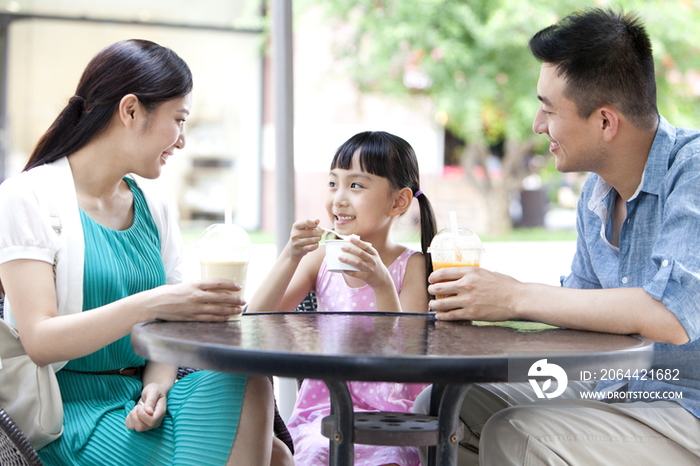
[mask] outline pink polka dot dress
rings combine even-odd
[[[329,439],[321,435],[321,420],[330,414],[330,396],[324,381],[305,379],[302,385],[292,414],[288,423],[288,427],[294,441],[295,451],[294,459],[296,464],[306,466],[327,466],[329,462]],[[417,396],[429,384],[409,384],[374,382],[348,382],[355,411],[381,411],[410,412]],[[319,311],[363,311],[374,310],[375,298],[372,289],[368,286],[357,288],[348,287],[341,273],[328,272],[324,261],[317,277],[316,290]],[[395,463],[402,466],[421,466],[417,448],[413,447],[378,446],[356,444],[354,448],[355,452],[355,466],[376,466]],[[408,261],[416,251],[406,249],[388,268],[398,293],[400,293]]]

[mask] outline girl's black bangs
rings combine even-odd
[[[377,137],[377,133],[363,133],[352,138],[339,148],[334,157],[331,165],[331,169],[342,169],[349,170],[352,166],[353,159],[355,155],[359,150],[359,155],[358,159],[361,170],[374,175],[388,178],[387,154],[391,149],[385,140],[381,137]]]

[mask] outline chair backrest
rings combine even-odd
[[[307,295],[297,307],[294,312],[313,312],[317,311],[317,297],[315,291],[310,291]],[[300,389],[303,382],[303,378],[297,378],[297,390]]]
[[[0,406],[0,465],[7,466],[42,466],[43,464],[37,454],[24,435],[5,411]]]
[[[39,466],[43,464],[23,433],[5,411],[0,406],[0,465],[6,465],[11,466],[20,465]],[[4,295],[0,293],[0,319],[4,319]]]
[[[295,310],[297,312],[312,312],[317,310],[317,298],[315,292],[311,291],[297,307]]]
[[[0,466],[42,466],[43,464],[34,450],[22,432],[0,406]],[[274,431],[276,436],[286,444],[292,453],[294,453],[293,441],[285,424],[280,415],[275,401]],[[297,309],[316,311],[316,298],[310,294],[303,302],[308,309]],[[178,370],[177,380],[199,370],[191,368],[181,367]],[[4,295],[0,295],[0,320],[4,314]]]

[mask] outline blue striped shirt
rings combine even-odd
[[[661,116],[658,128],[637,193],[626,203],[627,213],[620,232],[619,247],[611,245],[613,227],[612,214],[617,194],[614,188],[593,173],[587,180],[578,204],[577,224],[578,238],[571,274],[561,280],[562,286],[570,288],[593,289],[628,287],[642,287],[651,297],[662,302],[677,318],[688,334],[690,342],[680,346],[662,343],[655,343],[654,369],[669,369],[661,380],[630,378],[628,390],[643,392],[682,392],[682,398],[670,398],[700,418],[700,366],[697,362],[700,349],[700,131],[673,127]],[[655,401],[659,399],[639,397],[637,401]]]

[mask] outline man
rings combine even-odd
[[[700,339],[700,132],[675,128],[658,114],[651,43],[640,21],[632,16],[601,9],[578,12],[537,33],[530,41],[530,50],[542,63],[537,92],[541,102],[532,129],[548,138],[558,171],[591,171],[578,205],[577,225],[578,239],[571,274],[562,280],[563,287],[521,283],[504,275],[473,267],[440,269],[430,276],[430,294],[450,296],[430,303],[439,320],[492,320],[526,319],[564,327],[622,334],[640,334],[656,341],[654,367],[672,370],[669,380],[646,380],[624,379],[608,392],[625,384],[628,395],[652,393],[663,401],[641,402],[609,402],[559,399],[532,403],[534,394],[529,386],[497,384],[472,387],[464,401],[461,416],[467,427],[459,464],[472,464],[479,452],[481,465],[542,464],[582,465],[601,464],[700,464],[700,369],[693,363]],[[682,398],[664,398],[665,394],[682,391]],[[568,398],[578,397],[569,389]]]

